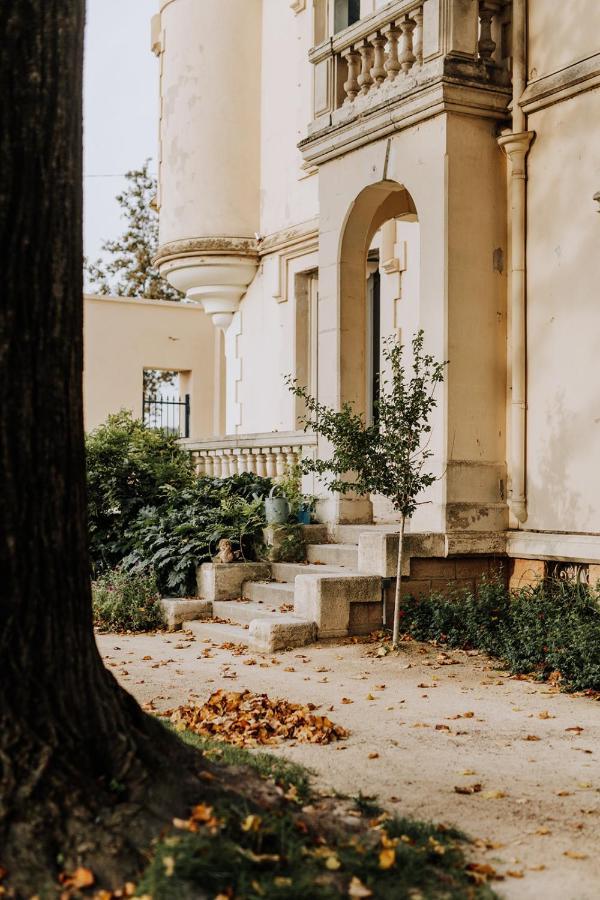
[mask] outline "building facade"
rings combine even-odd
[[[284,385],[285,374],[295,377],[323,402],[338,408],[347,400],[369,418],[381,367],[381,342],[390,334],[407,344],[422,327],[428,352],[449,362],[433,424],[433,466],[438,478],[409,524],[415,554],[444,566],[449,559],[506,559],[514,585],[548,572],[592,580],[600,573],[600,308],[600,141],[593,136],[600,118],[600,4],[592,0],[518,0],[164,0],[152,23],[152,47],[159,60],[161,92],[159,174],[160,248],[156,259],[162,275],[207,312],[217,335],[215,349],[224,378],[212,379],[210,430],[191,446],[200,471],[218,475],[246,469],[273,474],[302,453],[327,453],[316,438],[301,431],[302,408]],[[333,496],[312,484],[319,497],[319,518],[328,524],[393,525],[394,513],[379,497]]]

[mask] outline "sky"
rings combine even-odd
[[[150,172],[156,173],[158,122],[158,61],[150,51],[150,19],[159,6],[157,0],[87,0],[84,97],[84,243],[86,256],[94,261],[99,255],[102,242],[119,236],[124,228],[115,196],[126,184],[123,175],[126,171],[140,167],[146,158],[151,158]]]

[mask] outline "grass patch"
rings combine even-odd
[[[275,802],[255,801],[253,790],[247,798],[218,793],[209,805],[194,806],[188,821],[180,823],[154,846],[151,860],[137,886],[137,896],[150,896],[155,900],[193,900],[199,896],[232,900],[334,900],[341,897],[376,898],[383,900],[493,900],[497,895],[466,867],[462,834],[443,827],[385,815],[370,797],[359,795],[353,806],[331,797],[325,798],[311,793],[309,772],[302,767],[268,754],[245,750],[182,731],[179,737],[208,756],[218,767],[247,766],[264,778],[273,779],[283,787],[294,786],[296,790],[277,797]],[[244,772],[223,772],[224,780],[240,783]]]
[[[503,661],[513,673],[534,674],[543,680],[551,677],[567,691],[600,691],[600,594],[597,589],[580,584],[564,582],[544,582],[533,588],[524,588],[517,592],[509,592],[500,581],[490,581],[481,583],[476,594],[467,591],[448,596],[433,595],[423,598],[403,598],[402,615],[402,630],[417,640],[439,642],[455,648],[480,649]]]
[[[140,632],[153,631],[165,627],[165,619],[155,578],[151,575],[128,573],[116,568],[99,577],[92,585],[92,595],[94,623],[97,627],[114,632]]]
[[[220,766],[247,766],[256,771],[260,777],[271,780],[288,792],[292,787],[291,797],[296,796],[300,802],[305,803],[309,801],[312,795],[310,783],[311,772],[305,767],[271,754],[244,749],[231,744],[202,736],[186,730],[177,732],[179,737],[187,744],[201,751],[212,762]],[[164,723],[171,729],[170,723]]]

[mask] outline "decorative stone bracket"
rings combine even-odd
[[[185,294],[188,299],[200,303],[216,327],[226,330],[230,325],[243,297],[254,277],[258,264],[258,240],[242,237],[207,237],[172,242],[161,246],[153,262],[160,272],[172,285]]]

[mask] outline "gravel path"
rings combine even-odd
[[[235,655],[216,644],[198,642],[188,635],[98,635],[99,647],[107,665],[137,699],[159,710],[206,698],[216,688],[257,691],[303,703],[312,702],[352,733],[346,741],[329,745],[284,745],[273,751],[314,769],[318,787],[350,793],[378,794],[381,804],[404,815],[454,824],[478,840],[477,861],[491,865],[503,878],[492,885],[501,896],[514,900],[594,900],[600,899],[600,770],[600,702],[559,693],[555,688],[505,676],[484,655],[460,652],[445,653],[413,642],[405,644],[400,654],[375,658],[376,644],[321,644],[271,657],[252,654]]]

